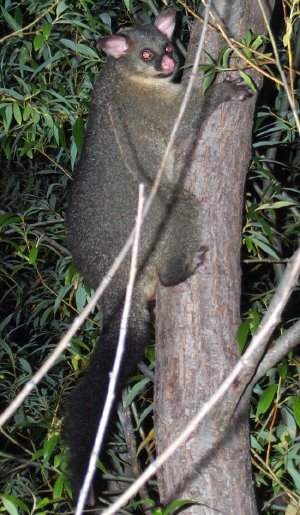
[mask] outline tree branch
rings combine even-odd
[[[254,377],[251,382],[251,387],[262,377],[266,374],[268,370],[274,366],[290,351],[300,343],[300,319],[295,324],[285,331],[285,333],[272,343],[266,354],[262,360],[259,365],[256,373]]]

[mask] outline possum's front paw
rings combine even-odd
[[[225,91],[227,96],[226,100],[238,100],[243,101],[253,96],[253,91],[245,84],[244,80],[240,77],[236,79],[232,79],[227,76],[223,83]]]
[[[206,246],[201,246],[197,252],[193,255],[187,264],[186,271],[186,276],[187,278],[191,276],[196,270],[199,266],[203,264],[206,252],[208,251],[208,247]]]

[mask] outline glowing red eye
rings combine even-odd
[[[144,49],[142,52],[142,57],[144,60],[148,60],[152,58],[153,57],[153,53],[149,50],[148,49]]]
[[[169,54],[173,53],[173,49],[172,45],[168,44],[165,49],[166,53],[171,53]]]

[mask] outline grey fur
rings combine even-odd
[[[175,12],[168,10],[157,18],[155,26],[128,31],[114,39],[107,37],[100,40],[100,46],[107,50],[124,44],[125,54],[117,58],[109,57],[96,82],[86,132],[84,149],[69,194],[66,230],[71,251],[77,267],[89,284],[96,288],[121,249],[134,225],[137,207],[138,185],[142,181],[146,186],[146,192],[150,190],[163,155],[184,93],[183,86],[172,82],[176,67],[168,77],[162,68],[162,60],[169,42],[175,21]],[[182,171],[175,168],[173,153],[169,159],[158,194],[143,225],[140,246],[138,277],[134,292],[123,368],[124,376],[129,373],[142,356],[144,347],[149,341],[150,330],[148,303],[154,295],[158,278],[164,286],[177,285],[193,273],[203,258],[204,249],[201,245],[200,208],[198,201],[191,193],[182,189]],[[65,432],[71,451],[74,487],[77,495],[85,470],[101,406],[105,396],[108,377],[112,364],[129,269],[130,256],[128,256],[101,301],[104,323],[104,329],[88,370],[71,397]],[[241,91],[246,98],[245,88],[224,83],[213,90],[207,101],[195,90],[179,133],[178,137],[195,130],[220,102],[231,98]],[[153,58],[146,62],[140,57],[143,49],[151,50]],[[178,59],[175,52],[167,57],[177,63]],[[166,67],[173,64],[165,58]]]

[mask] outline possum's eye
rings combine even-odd
[[[174,50],[172,45],[170,44],[168,44],[165,48],[166,53],[168,54],[172,54]]]
[[[153,56],[153,53],[148,49],[144,49],[141,54],[141,55],[143,59],[143,60],[148,61],[146,60],[151,60]]]

